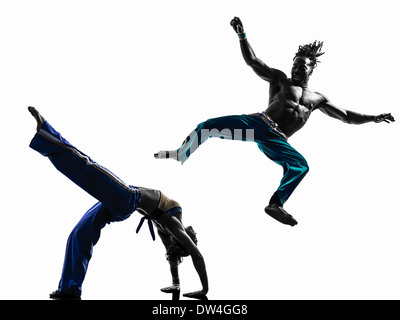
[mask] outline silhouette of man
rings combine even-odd
[[[199,124],[195,130],[188,136],[180,148],[176,150],[158,152],[154,155],[156,159],[171,158],[184,163],[195,150],[210,137],[233,138],[238,139],[236,133],[242,130],[253,130],[253,135],[251,140],[257,143],[260,150],[269,158],[283,167],[284,175],[277,190],[271,198],[265,212],[273,218],[285,224],[293,226],[298,223],[291,215],[284,210],[283,205],[307,173],[309,169],[306,159],[288,143],[287,139],[304,126],[313,111],[318,110],[329,116],[350,124],[362,124],[370,122],[378,123],[383,121],[389,123],[395,120],[391,114],[383,114],[376,116],[362,114],[340,108],[331,103],[325,95],[310,90],[308,86],[309,79],[318,63],[318,58],[324,54],[321,50],[324,42],[316,42],[300,46],[294,58],[290,79],[282,71],[270,67],[258,58],[255,54],[247,39],[241,20],[236,16],[231,22],[231,26],[238,35],[242,54],[245,61],[260,78],[270,83],[268,108],[264,112],[245,115],[237,115],[221,117],[208,120]],[[243,136],[240,140],[246,140]]]

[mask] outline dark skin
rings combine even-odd
[[[203,256],[198,248],[187,233],[182,223],[182,218],[180,213],[172,217],[169,214],[165,213],[155,219],[155,223],[165,226],[170,235],[176,239],[185,248],[192,258],[193,264],[199,276],[203,288],[201,290],[184,294],[185,297],[200,299],[204,299],[209,289],[206,268]],[[140,187],[142,199],[137,210],[142,214],[147,215],[147,212],[153,212],[158,206],[160,196],[158,191],[156,190]],[[171,237],[160,231],[158,233],[165,247],[168,248],[171,244]],[[171,274],[173,278],[178,278],[178,264],[172,263],[170,266]],[[177,290],[176,286],[165,288],[161,290],[165,292],[171,293]]]
[[[173,279],[178,279],[178,283],[174,283],[172,286],[166,287],[160,290],[167,293],[179,294],[180,290],[179,277],[179,262],[177,257],[175,261],[170,261],[170,271]],[[162,231],[158,230],[158,234],[166,249],[167,249],[172,245],[174,245],[173,238],[172,240],[171,236]],[[190,293],[183,294],[183,296],[193,298],[204,300],[208,300],[206,295],[208,290],[203,290]],[[183,214],[179,213],[174,216],[180,221],[182,220],[182,215]],[[208,285],[205,286],[208,288]],[[200,271],[200,273],[202,272],[204,271]],[[194,233],[193,229],[192,230]],[[204,272],[205,274],[205,269]],[[178,297],[180,296],[175,296]]]
[[[187,233],[182,223],[181,214],[171,217],[168,213],[164,213],[156,218],[154,222],[165,226],[170,235],[169,236],[159,233],[162,240],[167,249],[169,246],[171,241],[170,236],[175,238],[186,250],[191,255],[194,266],[199,276],[202,286],[202,290],[184,294],[187,297],[199,299],[205,299],[209,289],[208,284],[208,280],[205,263],[203,257],[198,248]],[[139,212],[144,215],[149,215],[148,212],[154,212],[158,206],[160,198],[160,192],[157,190],[140,187],[141,197],[141,201],[137,210]],[[39,131],[45,121],[44,117],[33,107],[28,107],[29,111],[35,119],[37,123],[37,131]],[[177,265],[171,267],[171,273],[173,277],[178,277],[178,270]]]
[[[298,56],[294,59],[291,72],[291,78],[287,77],[284,72],[270,67],[257,57],[244,34],[243,24],[239,18],[235,17],[231,22],[234,31],[239,35],[241,51],[244,59],[257,75],[270,84],[269,95],[269,104],[265,111],[279,127],[287,137],[290,137],[304,126],[313,111],[318,109],[325,114],[331,117],[342,121],[349,124],[362,124],[372,122],[379,123],[383,121],[389,123],[395,121],[394,117],[390,114],[381,114],[377,116],[367,115],[340,108],[329,101],[327,97],[320,93],[312,91],[308,87],[308,83],[315,67],[311,59],[305,56]],[[272,203],[265,208],[265,212],[272,217],[280,222],[289,225],[294,226],[298,223],[291,215],[287,213],[279,203]]]
[[[309,79],[313,72],[313,66],[311,60],[307,57],[296,57],[293,62],[290,79],[282,71],[270,67],[258,58],[256,56],[247,39],[240,40],[240,45],[243,57],[246,62],[254,71],[257,75],[270,84],[269,97],[269,103],[266,112],[275,122],[279,124],[279,128],[289,137],[302,128],[305,124],[313,111],[318,109],[328,116],[350,124],[362,124],[370,122],[374,122],[378,123],[383,121],[389,123],[395,121],[391,114],[383,114],[376,116],[362,114],[344,109],[336,106],[327,99],[323,94],[313,91],[308,88]],[[240,34],[244,33],[243,23],[236,17],[230,22],[236,33]]]
[[[204,298],[208,292],[208,283],[206,269],[203,257],[200,252],[197,246],[193,242],[189,236],[186,232],[182,224],[177,217],[173,217],[166,222],[167,229],[186,249],[192,258],[193,264],[200,278],[203,289],[198,291],[193,292],[184,294],[185,297],[200,299]],[[178,271],[177,266],[171,265],[171,272],[172,276],[178,275]]]

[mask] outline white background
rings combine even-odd
[[[399,231],[399,123],[385,124],[347,125],[315,111],[307,125],[289,141],[309,161],[310,171],[284,207],[300,222],[295,228],[280,224],[266,215],[263,210],[282,177],[282,169],[263,155],[254,143],[210,139],[183,166],[172,160],[154,160],[153,154],[162,149],[176,149],[198,123],[212,117],[261,111],[268,105],[268,84],[255,75],[242,59],[237,37],[229,24],[234,15],[242,19],[249,40],[258,57],[268,64],[289,74],[294,54],[300,44],[323,39],[325,54],[310,81],[310,88],[326,94],[335,105],[374,116],[387,111],[398,117],[399,42],[397,33],[400,27],[396,1],[231,1],[161,1],[29,1],[7,0],[0,3],[1,170],[0,269],[0,299],[47,299],[50,292],[56,289],[60,278],[66,241],[70,231],[89,207],[96,201],[56,171],[49,161],[28,147],[37,125],[26,109],[34,105],[65,138],[130,184],[156,188],[180,202],[184,210],[183,223],[194,226],[207,267],[210,285],[209,299],[398,299],[400,282]],[[82,299],[171,299],[158,290],[172,282],[160,239],[153,243],[146,227],[136,236],[135,231],[140,215],[134,214],[126,221],[106,226],[94,252],[83,288]],[[189,257],[180,268],[182,291],[200,290],[200,282]]]

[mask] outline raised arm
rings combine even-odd
[[[320,104],[317,108],[327,115],[331,117],[342,121],[349,124],[362,124],[366,123],[371,122],[379,123],[384,121],[388,123],[396,121],[390,113],[386,114],[381,114],[376,116],[370,115],[361,114],[353,111],[343,109],[336,106],[330,102],[327,101]]]
[[[282,71],[268,67],[263,61],[256,57],[254,52],[247,39],[247,37],[244,31],[243,25],[241,21],[237,16],[231,21],[231,25],[236,33],[237,33],[240,41],[241,52],[246,63],[253,69],[255,73],[263,79],[269,82],[277,82],[281,76],[286,77]]]

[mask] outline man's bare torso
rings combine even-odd
[[[270,98],[269,105],[266,110],[266,113],[278,124],[280,129],[285,133],[287,137],[291,136],[297,131],[302,128],[309,118],[312,111],[321,103],[327,100],[320,94],[312,91],[307,88],[303,88],[299,86],[295,86],[290,79],[286,78],[276,83],[271,83],[270,90]]]

